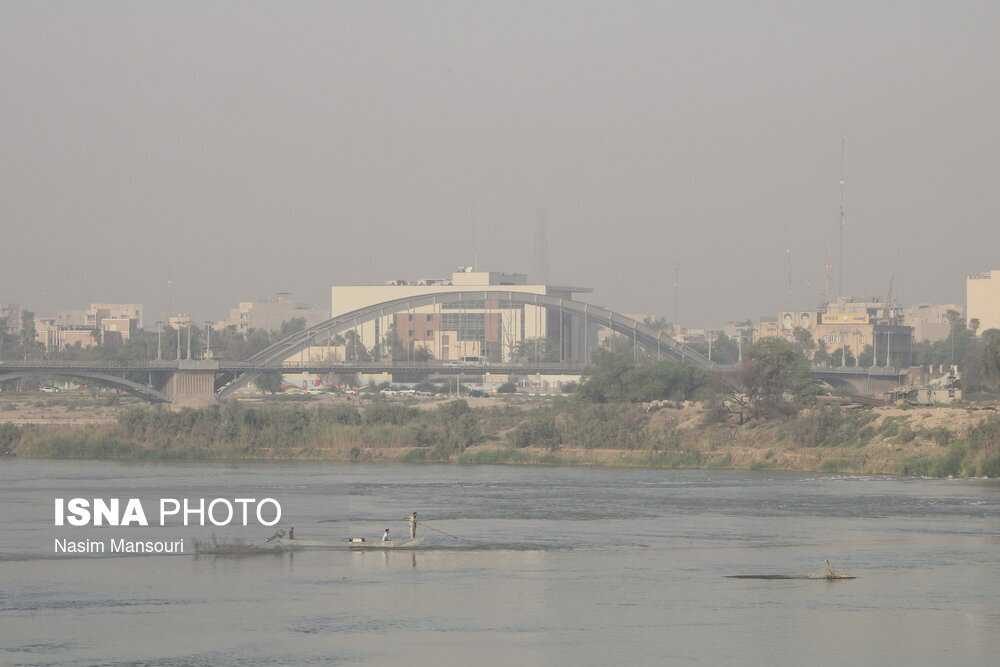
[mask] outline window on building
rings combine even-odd
[[[485,318],[483,314],[458,313],[447,313],[442,315],[442,330],[457,331],[457,340],[462,341],[475,341],[482,340],[485,336]]]

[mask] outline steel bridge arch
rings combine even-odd
[[[170,399],[164,394],[155,388],[117,376],[106,373],[57,369],[38,368],[6,372],[0,372],[0,384],[30,377],[67,377],[98,382],[103,385],[110,386],[123,390],[133,395],[153,403],[169,403]]]
[[[635,343],[649,352],[687,362],[708,371],[713,371],[722,368],[700,353],[666,336],[661,335],[650,327],[634,319],[601,306],[550,295],[498,290],[470,291],[445,292],[407,297],[383,302],[338,315],[281,339],[245,361],[262,365],[278,363],[312,345],[321,336],[331,337],[354,329],[361,325],[383,317],[430,305],[460,304],[464,301],[496,300],[499,307],[516,305],[555,308],[583,319],[585,325],[596,324],[633,338]],[[249,372],[240,375],[218,391],[218,398],[224,399],[256,377],[257,373]]]

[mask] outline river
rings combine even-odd
[[[281,464],[135,464],[10,460],[0,462],[0,660],[2,665],[572,665],[994,665],[1000,652],[1000,485],[996,482],[843,477],[785,473],[480,466]],[[410,510],[422,516],[420,549],[394,552],[309,551],[240,557],[180,556],[56,556],[52,540],[68,534],[182,538],[263,539],[271,528],[56,529],[53,525],[53,497],[142,497],[153,508],[160,497],[275,497],[299,539],[340,540],[351,534],[376,539],[385,527],[402,536]],[[821,572],[825,559],[859,578],[848,581],[728,579],[725,575],[755,573],[805,574]]]

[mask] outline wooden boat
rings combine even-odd
[[[795,575],[773,574],[740,574],[738,575],[727,575],[726,578],[739,579],[778,580],[824,580],[828,581],[847,580],[852,580],[858,578],[855,576],[839,574],[829,575]]]

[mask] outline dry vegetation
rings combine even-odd
[[[132,404],[88,406],[70,410],[58,398],[39,406],[37,396],[9,411],[1,400],[0,453],[27,457],[189,460],[319,460],[343,462],[422,462],[552,464],[793,470],[847,473],[958,476],[1000,476],[1000,419],[994,409],[955,407],[923,408],[869,408],[812,407],[786,418],[753,421],[739,425],[716,414],[710,402],[593,403],[574,398],[532,402],[480,399],[475,402],[438,400],[419,403],[372,401],[361,404],[341,400],[300,403],[233,403],[201,409],[168,410]]]

